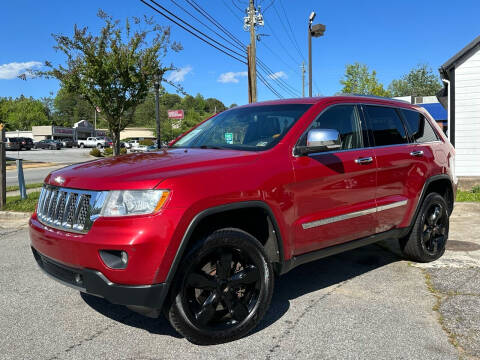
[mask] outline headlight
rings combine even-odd
[[[122,191],[110,191],[108,194],[102,209],[100,216],[110,217],[117,216],[126,216],[135,215],[150,214],[160,210],[167,199],[169,194],[169,190],[126,190]]]

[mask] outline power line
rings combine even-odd
[[[149,0],[153,3],[169,14],[177,19],[186,25],[190,27],[199,33],[215,43],[222,47],[239,56],[243,58],[244,54],[239,53],[232,49],[217,41],[201,31],[196,28],[177,16],[164,7],[154,0]]]
[[[284,14],[287,21],[288,26],[296,47],[302,59],[305,61],[305,57],[304,57],[300,47],[297,41],[287,14],[281,0],[277,1],[279,2]],[[274,7],[276,11],[276,7],[274,5]]]
[[[222,25],[205,10],[194,0],[186,0],[193,8],[218,28],[229,36],[233,40],[240,44],[246,51],[246,48],[240,40]],[[281,87],[291,94],[293,93],[293,96],[297,96],[295,93],[296,90],[282,79],[276,78],[271,77],[270,75],[275,75],[273,71],[264,63],[260,60],[258,60],[260,66],[262,66],[269,76],[268,77],[273,81],[277,82],[279,85]]]
[[[241,51],[244,51],[244,47],[241,47],[235,43],[228,39],[223,36],[209,26],[203,22],[190,12],[182,6],[178,4],[175,0],[170,1],[186,13],[196,20],[205,27],[221,38],[228,43]]]
[[[177,25],[183,29],[199,39],[204,42],[218,50],[230,57],[246,65],[246,61],[242,58],[240,59],[213,44],[207,40],[206,40],[192,31],[165,14],[161,11],[145,1],[146,0],[139,0],[143,3],[169,20]],[[197,31],[195,27],[188,25],[192,28]]]

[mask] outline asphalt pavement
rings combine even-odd
[[[265,318],[254,332],[245,338],[231,343],[213,346],[197,346],[180,337],[163,318],[151,319],[99,298],[81,294],[50,279],[39,270],[30,251],[25,220],[16,222],[0,220],[0,333],[1,359],[233,359],[380,359],[474,359],[480,357],[479,302],[480,239],[471,225],[480,215],[480,204],[457,204],[451,223],[451,241],[444,257],[436,262],[424,265],[408,263],[399,256],[396,242],[386,242],[366,247],[304,265],[277,279],[271,307]]]
[[[33,149],[29,151],[11,152],[12,151],[7,152],[7,157],[12,158],[19,158],[30,161],[37,162],[54,163],[59,165],[46,167],[28,168],[24,168],[24,175],[26,184],[33,183],[41,183],[48,174],[52,171],[70,164],[88,161],[94,159],[89,154],[90,149],[65,148],[60,150],[53,150]],[[17,169],[7,170],[7,186],[14,185],[18,185]]]

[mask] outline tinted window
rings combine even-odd
[[[217,115],[208,120],[178,140],[172,147],[202,148],[228,148],[242,150],[264,150],[270,148],[280,141],[293,124],[306,112],[311,105],[309,104],[284,104],[280,105],[264,105],[235,108],[224,112]]]
[[[342,143],[341,150],[360,148],[364,147],[362,131],[357,109],[354,105],[337,105],[328,109],[316,120],[315,120],[310,129],[334,129],[339,132]],[[302,145],[306,145],[306,138],[302,140]]]
[[[370,126],[372,131],[376,146],[382,146],[399,144],[408,143],[408,140],[403,123],[394,108],[378,106],[365,106],[366,115],[369,119]]]
[[[411,137],[415,142],[422,143],[434,141],[438,140],[438,138],[432,127],[423,115],[415,111],[407,110],[400,110],[403,112],[406,122],[408,132]]]

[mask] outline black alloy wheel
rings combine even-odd
[[[269,305],[273,290],[273,270],[265,255],[262,245],[251,235],[241,230],[230,228],[216,231],[206,238],[203,244],[190,254],[180,266],[183,267],[174,292],[175,297],[168,312],[168,317],[173,326],[190,341],[199,344],[214,344],[235,340],[245,335],[256,326],[263,316]]]
[[[448,217],[447,213],[443,208],[442,204],[437,203],[433,203],[427,210],[423,219],[424,226],[423,227],[422,241],[421,241],[424,251],[431,256],[435,256],[439,248],[445,247],[447,227],[448,227]]]
[[[439,193],[428,193],[421,206],[415,222],[409,235],[400,240],[400,246],[405,256],[413,261],[422,262],[430,262],[439,258],[444,254],[449,232],[449,215],[448,206],[444,198]]]

